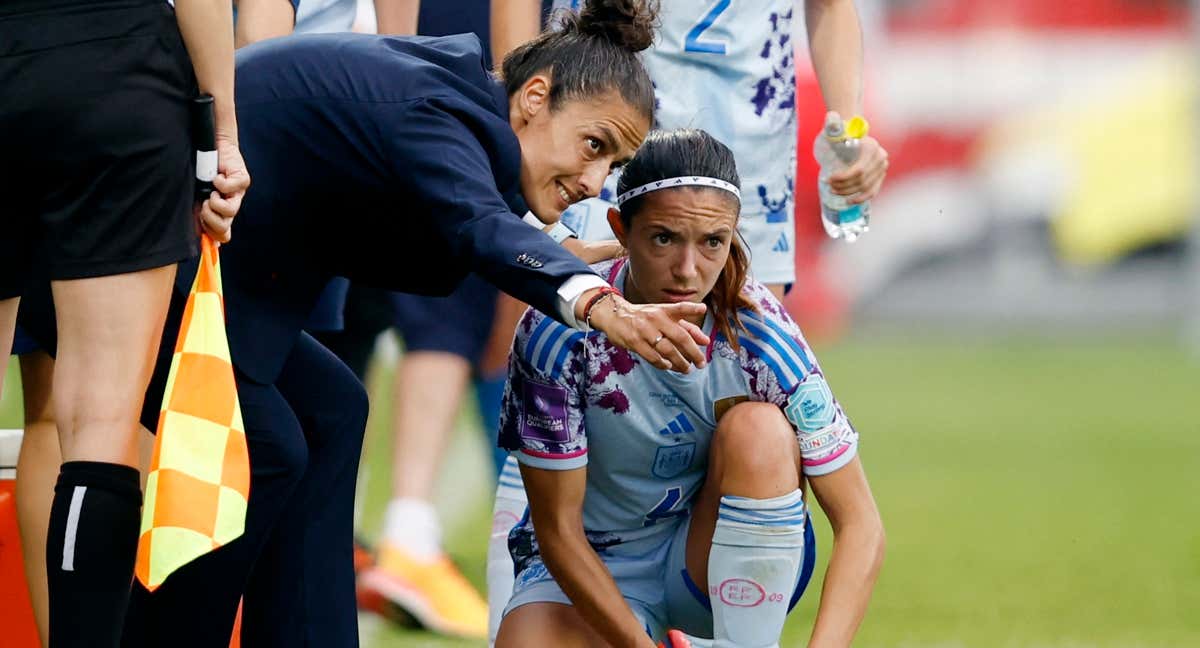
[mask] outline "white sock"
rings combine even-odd
[[[804,503],[799,489],[788,494],[770,499],[757,499],[729,496],[722,497],[708,564],[708,579],[714,626],[714,648],[773,648],[778,646],[804,552]]]
[[[430,502],[412,498],[397,498],[390,501],[385,512],[383,535],[387,542],[408,551],[418,560],[431,561],[442,554],[442,532],[440,522],[436,511]]]
[[[513,565],[508,547],[508,533],[523,516],[527,507],[527,498],[516,460],[510,456],[506,461],[499,478],[493,511],[493,523],[488,545],[487,560],[487,588],[489,615],[489,647],[494,645],[503,612],[511,597],[514,583]]]

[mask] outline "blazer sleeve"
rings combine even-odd
[[[557,289],[571,277],[580,274],[595,274],[588,266],[541,231],[530,227],[508,208],[498,188],[485,145],[460,118],[424,100],[413,103],[387,139],[403,198],[417,203],[412,217],[433,219],[431,230],[474,272],[497,287],[556,319],[560,319]]]

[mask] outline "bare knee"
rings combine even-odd
[[[558,603],[542,602],[523,605],[514,609],[502,619],[495,644],[496,648],[523,648],[527,646],[546,645],[575,648],[595,648],[608,646],[589,627],[573,606]]]
[[[730,410],[721,418],[714,436],[710,452],[711,464],[721,472],[721,493],[753,497],[774,497],[791,491],[799,486],[799,450],[794,431],[778,407],[768,403],[741,403]]]

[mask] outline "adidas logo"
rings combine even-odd
[[[772,251],[777,252],[786,252],[790,251],[790,247],[786,233],[781,233],[780,236],[775,244],[772,248]]]
[[[686,416],[682,412],[669,422],[665,428],[659,430],[659,435],[667,436],[682,435],[688,433],[694,433],[695,429]]]

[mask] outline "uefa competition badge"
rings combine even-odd
[[[789,398],[785,410],[787,417],[803,432],[815,432],[829,425],[833,422],[835,411],[831,392],[824,378],[818,374],[811,374],[796,390]]]

